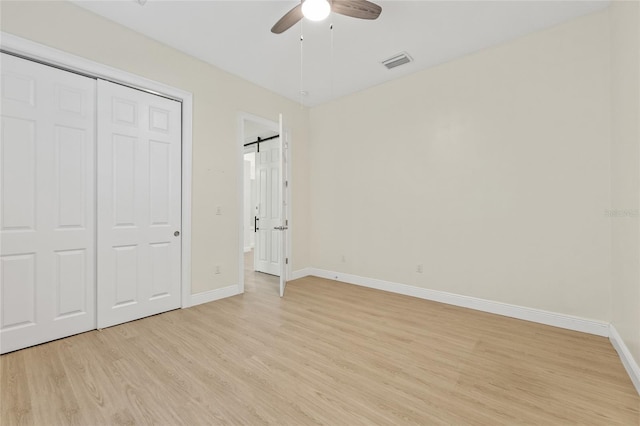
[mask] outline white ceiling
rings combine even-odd
[[[297,4],[297,0],[224,1],[150,0],[142,7],[134,0],[106,1],[73,1],[78,5],[293,100],[313,106],[456,58],[606,7],[610,1],[382,1],[377,1],[383,8],[380,18],[374,21],[366,21],[333,14],[324,22],[316,23],[304,20],[281,35],[272,34],[269,29],[285,13]],[[379,62],[405,50],[414,58],[414,62],[389,71]],[[304,35],[301,62],[300,32]],[[330,22],[334,27],[332,35],[329,28]],[[307,96],[301,96],[300,91],[307,91]]]

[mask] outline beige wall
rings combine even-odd
[[[600,12],[311,109],[310,114],[311,264],[315,267],[604,321],[610,320],[611,226],[603,214],[610,204],[610,112],[608,12]],[[416,273],[417,264],[424,264],[424,273]]]
[[[308,265],[307,234],[307,139],[308,111],[296,104],[250,83],[66,2],[1,2],[1,30],[191,92],[194,96],[193,139],[193,193],[192,216],[193,230],[192,253],[192,293],[238,284],[239,223],[241,216],[239,209],[237,132],[238,113],[246,112],[277,121],[278,113],[283,111],[293,125],[293,195],[294,245],[293,266],[299,268]],[[223,214],[219,217],[215,213],[216,206],[221,206]],[[221,265],[221,274],[214,275],[215,265]]]
[[[611,83],[612,115],[611,138],[612,156],[612,198],[611,209],[619,212],[619,216],[611,218],[612,230],[612,323],[623,339],[636,361],[640,365],[640,228],[637,213],[640,208],[640,13],[639,2],[615,2],[609,9],[611,20]]]

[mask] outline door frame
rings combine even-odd
[[[239,261],[239,281],[238,285],[240,294],[244,292],[244,284],[245,280],[244,267],[244,222],[243,218],[244,210],[244,162],[245,122],[250,121],[258,123],[276,132],[279,131],[278,119],[272,120],[249,113],[240,112],[237,119],[238,125],[237,158],[238,170],[238,187],[237,191],[239,203],[238,205],[241,218],[239,221],[239,237],[238,241],[239,245],[238,257]],[[290,262],[286,265],[287,271],[287,276],[291,277],[292,265],[292,227],[293,223],[292,214],[292,199],[291,197],[293,184],[291,171],[292,155],[292,144],[290,138],[288,138],[288,160],[286,165],[288,178],[287,197],[288,202],[287,207],[287,215],[289,222],[287,236],[287,257]],[[284,128],[285,133],[291,132],[288,128]],[[283,139],[283,134],[279,136]]]
[[[141,76],[96,62],[4,32],[0,32],[0,49],[6,53],[12,54],[23,58],[94,78],[99,78],[178,101],[182,103],[182,196],[181,205],[182,215],[181,234],[181,308],[191,307],[191,247],[192,229],[191,216],[192,194],[192,136],[193,94],[184,90],[145,78]]]

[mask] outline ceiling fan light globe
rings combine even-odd
[[[331,6],[327,0],[305,0],[302,4],[302,12],[305,17],[310,20],[315,21],[321,21],[327,18],[331,11]]]

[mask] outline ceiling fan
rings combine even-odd
[[[302,0],[299,4],[286,13],[271,29],[271,33],[279,34],[284,32],[305,17],[311,20],[319,21],[324,19],[332,12],[351,17],[362,19],[374,20],[378,18],[382,10],[381,6],[366,0]]]

